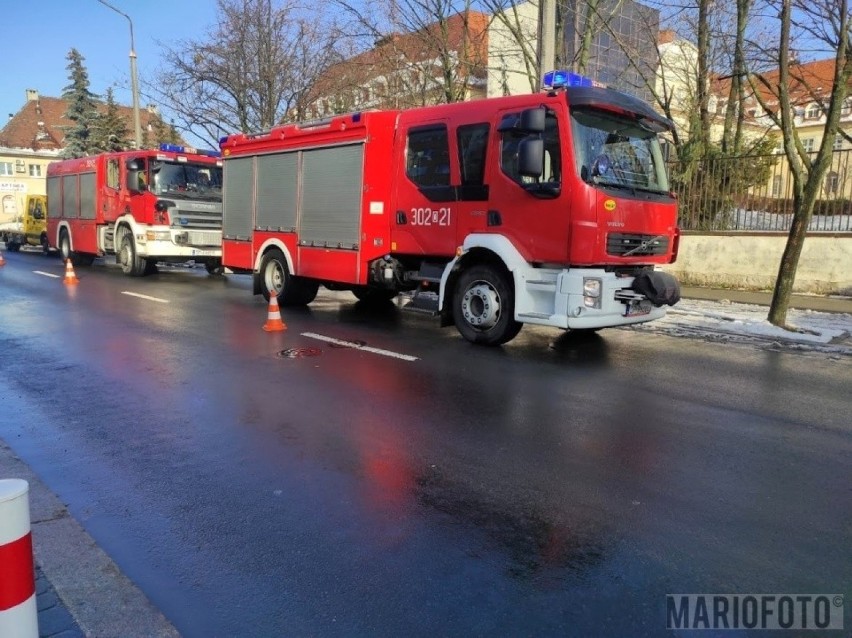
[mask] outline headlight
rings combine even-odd
[[[588,308],[601,308],[601,297],[602,281],[598,278],[584,278],[583,285],[584,305]]]
[[[169,231],[155,231],[147,230],[146,233],[146,239],[149,241],[168,241],[172,238]]]

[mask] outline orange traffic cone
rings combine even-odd
[[[272,291],[270,294],[268,310],[268,317],[266,322],[263,327],[264,330],[269,332],[276,331],[282,331],[287,329],[287,327],[282,320],[277,297]]]
[[[2,252],[0,252],[0,267],[4,266],[6,263],[6,261],[4,257],[3,256]]]
[[[75,285],[79,283],[79,281],[74,271],[71,259],[66,259],[66,268],[64,282],[67,285]]]

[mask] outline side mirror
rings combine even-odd
[[[521,112],[519,126],[522,131],[533,133],[542,133],[545,129],[546,115],[545,108],[529,108]]]
[[[139,170],[128,170],[127,175],[126,188],[131,192],[140,192],[147,191],[148,187],[144,180],[145,171]]]
[[[520,141],[518,148],[518,171],[521,176],[530,177],[538,177],[542,175],[544,168],[544,141],[539,138],[530,136]]]

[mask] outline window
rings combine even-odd
[[[841,108],[841,116],[849,116],[852,112],[852,100],[846,99]]]
[[[30,164],[28,168],[30,177],[42,177],[42,166],[38,164]]]
[[[13,169],[13,164],[10,162],[0,162],[0,176],[11,176],[14,174]]]
[[[21,159],[17,160],[16,159],[15,166],[16,172],[21,173],[25,173],[27,169],[25,161]]]
[[[817,103],[809,104],[805,114],[805,119],[818,119],[822,113],[822,109],[821,105]]]
[[[841,150],[843,145],[843,139],[842,135],[839,135],[839,134],[835,136],[834,141],[832,147],[833,150]]]
[[[779,174],[773,177],[772,182],[771,193],[773,197],[780,197],[781,193],[782,185],[782,178]]]
[[[446,127],[442,125],[437,127],[428,127],[410,130],[408,134],[406,157],[406,176],[419,187],[442,186],[450,186],[450,169],[448,135]]]
[[[825,190],[828,194],[837,195],[839,188],[839,176],[837,172],[832,171],[827,174],[825,181]]]
[[[805,138],[801,140],[801,141],[804,148],[805,152],[809,152],[809,153],[814,151],[814,138]]]
[[[519,119],[520,114],[510,114],[503,117],[500,127],[502,134],[500,150],[501,166],[503,172],[514,181],[520,184],[533,184],[547,182],[557,184],[561,183],[561,151],[556,115],[551,111],[547,111],[545,122],[545,131],[540,135],[544,143],[544,169],[542,174],[536,177],[521,176],[519,172],[518,155],[520,143],[529,136],[528,132],[513,128],[514,122]]]
[[[116,159],[111,159],[107,161],[106,182],[106,187],[118,190],[120,187],[120,172],[119,161]]]
[[[482,185],[484,180],[486,154],[489,129],[489,124],[474,124],[459,127],[457,132],[459,151],[459,164],[461,168],[461,181],[463,185]]]

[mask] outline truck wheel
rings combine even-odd
[[[272,249],[265,254],[262,260],[260,268],[261,292],[265,299],[269,302],[270,297],[274,295],[278,298],[279,303],[283,303],[284,292],[288,288],[290,277],[285,257],[281,251],[277,249]]]
[[[455,325],[463,337],[472,343],[492,346],[504,344],[514,338],[521,329],[522,324],[514,320],[514,293],[512,284],[508,274],[490,265],[477,265],[461,273],[453,297],[453,312]]]
[[[48,255],[50,251],[48,240],[46,235],[43,234],[40,239],[40,244],[44,255]]]
[[[122,239],[118,257],[118,261],[124,274],[133,277],[140,277],[146,275],[147,264],[147,260],[136,255],[135,244],[131,233],[125,233]]]
[[[67,230],[63,229],[60,233],[59,244],[59,251],[62,262],[64,263],[73,257],[70,244],[70,239]]]
[[[20,250],[21,244],[14,240],[7,240],[6,245],[8,252],[17,252]]]
[[[318,282],[303,278],[297,277],[291,277],[289,289],[285,291],[283,304],[292,306],[299,305],[306,305],[312,302],[317,296],[319,286]]]
[[[260,274],[261,292],[266,300],[273,294],[278,298],[279,304],[291,306],[308,304],[315,298],[318,290],[318,283],[301,278],[292,276],[289,272],[284,254],[278,249],[272,249],[264,255],[261,263]]]

